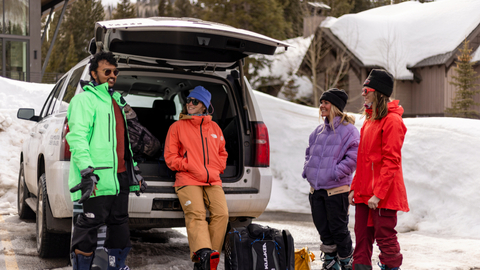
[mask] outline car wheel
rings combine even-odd
[[[47,228],[47,219],[46,215],[49,207],[46,186],[46,177],[44,172],[40,178],[38,183],[37,210],[36,228],[37,244],[37,252],[41,258],[57,257],[61,257],[69,255],[70,235],[68,234],[60,234],[49,232]]]
[[[30,208],[26,202],[26,200],[29,196],[29,193],[25,183],[24,168],[24,166],[23,161],[20,165],[19,175],[18,180],[17,201],[17,205],[18,213],[20,219],[28,219],[32,220],[35,219],[35,212]]]

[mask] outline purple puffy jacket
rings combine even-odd
[[[335,130],[332,130],[327,119],[324,124],[320,125],[313,131],[309,137],[309,145],[306,150],[304,167],[302,177],[307,179],[311,186],[316,190],[333,188],[345,185],[350,185],[352,181],[353,173],[356,169],[357,153],[359,142],[359,130],[352,124],[345,125],[340,123],[341,117],[338,116],[334,118],[334,124]],[[325,129],[322,130],[325,125]]]

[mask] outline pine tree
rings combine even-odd
[[[252,0],[248,1],[242,0],[232,0],[228,1],[216,0],[199,0],[198,3],[204,6],[204,11],[199,18],[209,21],[224,23],[231,26],[256,32],[277,39],[284,40],[286,37],[285,33],[288,26],[284,19],[282,6],[275,0]]]
[[[445,111],[447,115],[465,118],[480,118],[480,113],[470,108],[473,106],[480,105],[479,103],[475,102],[473,98],[476,94],[480,93],[480,89],[478,89],[479,84],[475,83],[476,80],[480,78],[476,73],[473,67],[475,63],[470,61],[472,58],[471,53],[472,49],[470,49],[468,45],[469,41],[465,40],[458,56],[458,61],[456,61],[457,67],[453,70],[458,74],[452,76],[453,81],[448,82],[452,85],[456,86],[457,90],[452,101],[451,107],[446,109]]]
[[[76,59],[81,60],[89,55],[86,49],[90,41],[94,36],[94,32],[95,22],[104,20],[104,10],[100,0],[78,0],[68,7],[62,23],[47,66],[46,72],[57,73],[63,73],[68,71],[75,63],[71,61],[67,61],[67,54],[70,54],[68,59]],[[51,25],[49,35],[53,36],[54,30],[58,21],[56,17]],[[42,57],[46,52],[50,44],[42,45]],[[71,39],[73,36],[73,44]]]
[[[118,3],[116,8],[114,11],[112,18],[115,19],[134,18],[136,18],[136,12],[134,4],[131,3],[130,0],[123,0],[119,3]]]
[[[158,6],[158,16],[163,17],[169,17],[173,16],[173,9],[170,0],[160,0]]]
[[[191,2],[188,0],[175,0],[174,5],[174,9],[173,9],[175,18],[176,17],[194,17],[193,14],[193,10]]]
[[[353,7],[351,11],[351,13],[356,13],[364,11],[369,9],[372,8],[372,4],[370,0],[354,0]]]
[[[328,0],[324,1],[321,1],[330,7],[331,9],[329,13],[329,16],[338,17],[342,16],[342,15],[350,13],[353,9],[355,4],[355,0]]]
[[[285,32],[286,38],[292,38],[300,36],[303,34],[303,14],[302,3],[298,0],[277,0],[283,10],[283,16],[285,20],[286,24]]]

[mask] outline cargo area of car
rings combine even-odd
[[[142,176],[148,181],[160,181],[173,182],[176,174],[168,168],[163,157],[163,152],[165,141],[169,128],[178,118],[189,92],[197,85],[201,85],[208,89],[212,95],[211,101],[213,108],[212,118],[222,129],[226,143],[226,149],[228,153],[227,167],[221,177],[224,182],[234,182],[241,178],[241,167],[243,163],[241,123],[237,111],[240,106],[241,99],[236,98],[232,93],[232,85],[227,81],[223,81],[205,76],[194,76],[173,74],[162,74],[136,71],[134,76],[122,71],[118,77],[115,90],[121,92],[136,114],[139,122],[154,136],[160,141],[160,149],[153,155],[147,155],[143,153],[134,152],[134,158],[142,172]]]

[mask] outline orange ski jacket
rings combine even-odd
[[[167,165],[171,170],[176,171],[176,180],[174,186],[197,185],[197,186],[214,185],[222,185],[220,175],[225,171],[228,154],[225,149],[225,141],[222,131],[218,125],[211,120],[211,116],[192,116],[180,114],[180,119],[171,125],[168,132],[165,143],[164,157]]]
[[[388,103],[388,114],[383,119],[371,121],[367,119],[364,122],[360,134],[360,141],[358,151],[356,172],[351,187],[354,192],[354,202],[368,204],[368,200],[374,195],[380,199],[378,208],[397,210],[407,212],[409,211],[406,190],[403,177],[401,151],[407,129],[405,126],[401,117],[404,111],[402,107],[398,105],[398,100]],[[367,114],[372,114],[367,110]]]

